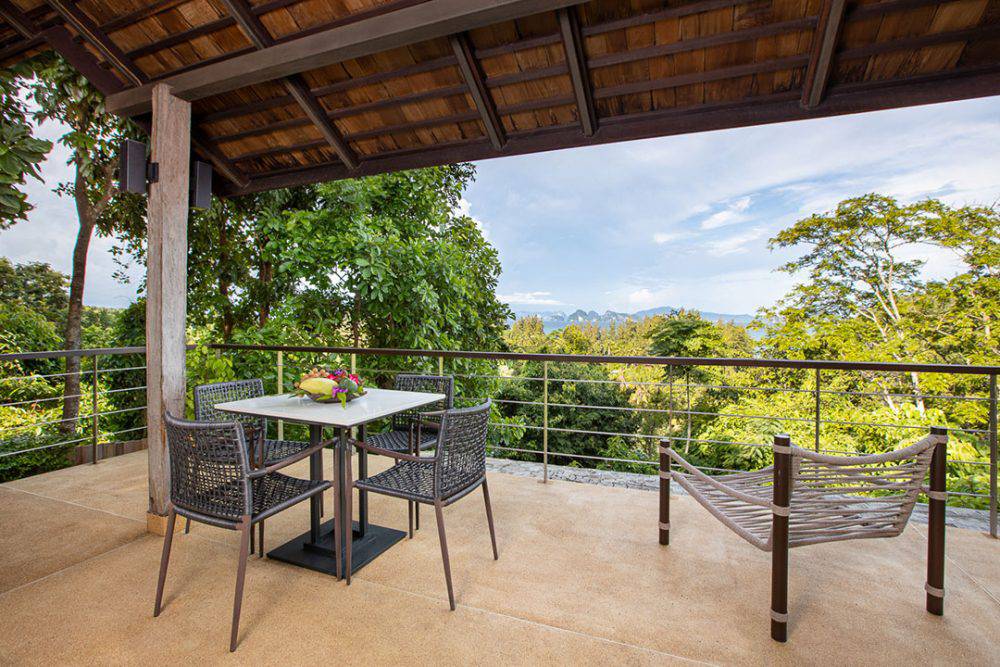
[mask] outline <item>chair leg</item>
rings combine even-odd
[[[264,526],[265,522],[262,520],[259,524],[259,546],[258,557],[263,559],[265,550],[264,547]]]
[[[162,597],[168,565],[176,517],[175,509],[171,506],[168,511],[168,518],[161,559],[154,608],[154,618],[160,614]]]
[[[230,652],[235,652],[237,645],[239,622],[242,602],[249,543],[253,533],[253,529],[248,517],[244,517],[243,525],[240,529],[240,551],[236,583],[231,630]]]
[[[414,503],[415,525],[415,530],[420,530],[420,503]]]
[[[185,534],[189,534],[191,526],[191,519],[188,517],[186,517],[185,531]]]
[[[255,543],[255,532],[251,527],[249,538],[249,554],[254,554],[256,550]]]
[[[413,540],[414,528],[414,501],[407,501],[408,507],[408,538]]]
[[[442,504],[438,499],[435,503],[435,509],[440,543],[448,593],[450,607],[453,612],[456,608],[454,598],[450,566],[450,562],[443,519]]]
[[[486,511],[490,533],[494,559],[498,561],[498,551],[496,541],[494,523],[489,493],[488,490],[488,482],[484,479],[482,486],[484,496]]]

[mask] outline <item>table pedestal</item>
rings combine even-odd
[[[351,456],[347,428],[340,428],[334,454],[335,480],[333,518],[323,523],[321,517],[321,502],[319,496],[312,497],[310,504],[310,530],[269,552],[267,557],[335,576],[338,572],[335,551],[334,523],[340,517],[344,516],[346,495],[353,492],[351,481],[346,479],[346,456]],[[352,561],[352,575],[406,536],[405,531],[369,524],[368,518],[367,492],[359,491],[359,521],[352,523],[353,540]],[[310,478],[315,481],[324,479],[322,464],[322,452],[318,452],[310,458]],[[310,443],[314,445],[320,443],[322,436],[322,427],[310,425]],[[359,474],[363,479],[367,474],[367,453],[361,451],[359,461]],[[346,535],[341,544],[342,572],[346,565]]]

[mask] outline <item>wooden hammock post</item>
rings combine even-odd
[[[772,519],[772,592],[771,615],[771,638],[782,643],[787,640],[787,623],[788,617],[787,600],[788,578],[788,533],[791,486],[791,458],[790,439],[788,435],[777,435],[774,439],[774,473]]]
[[[941,427],[932,427],[931,433],[942,438],[934,448],[930,469],[929,505],[928,510],[928,556],[926,589],[926,607],[928,612],[937,615],[943,614],[945,553],[946,469],[947,445],[948,434],[946,429]]]
[[[669,441],[665,439],[660,441],[659,450],[659,545],[669,545],[670,497],[670,481],[671,471],[670,458],[667,452]]]

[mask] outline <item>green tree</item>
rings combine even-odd
[[[0,257],[0,303],[12,304],[16,303],[26,306],[60,328],[65,318],[68,301],[67,287],[68,279],[66,275],[51,268],[48,263],[34,262],[14,265],[9,259]]]
[[[31,73],[29,65],[20,65],[13,68],[0,68],[0,231],[25,218],[32,208],[23,189],[27,176],[41,180],[38,168],[52,147],[51,142],[34,138],[24,100],[26,89]]]
[[[60,141],[71,150],[70,162],[75,168],[74,182],[60,184],[56,191],[73,197],[79,222],[73,254],[68,305],[65,320],[64,349],[79,349],[82,343],[82,324],[87,255],[95,228],[108,235],[123,227],[134,227],[141,224],[141,207],[136,202],[137,198],[123,195],[120,202],[114,202],[117,192],[113,180],[118,146],[123,138],[134,135],[137,129],[128,121],[105,111],[103,96],[81,75],[58,56],[52,55],[38,59],[32,95],[39,108],[36,119],[57,121],[70,128]],[[74,431],[79,410],[80,378],[80,358],[66,358],[62,430],[65,434]]]

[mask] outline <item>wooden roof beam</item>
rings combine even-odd
[[[881,81],[833,86],[825,104],[814,110],[801,109],[797,91],[772,94],[756,103],[744,106],[740,103],[708,104],[698,107],[653,111],[636,118],[627,116],[603,119],[601,131],[591,137],[583,137],[577,127],[549,129],[513,134],[503,155],[525,154],[571,147],[807,119],[935,103],[1000,94],[1000,69],[992,66],[910,77],[887,85]],[[242,194],[343,178],[497,157],[501,155],[484,138],[413,150],[397,151],[364,159],[357,173],[349,173],[339,164],[332,163],[309,168],[294,168],[254,177],[247,188],[234,190],[231,194]]]
[[[133,85],[142,85],[147,80],[144,74],[104,32],[96,23],[73,2],[65,0],[45,0],[63,19],[67,23],[100,53],[102,57],[116,69],[130,80]]]
[[[832,70],[836,46],[844,20],[846,1],[842,0],[823,0],[818,24],[813,36],[810,57],[803,85],[801,103],[804,109],[813,109],[821,103]]]
[[[467,36],[463,34],[450,36],[449,40],[458,62],[458,66],[483,123],[486,133],[495,149],[501,150],[507,142],[506,134],[495,105],[486,85],[485,77],[479,64],[474,58],[472,48]]]
[[[422,3],[278,44],[273,46],[163,79],[179,98],[192,101],[265,81],[269,81],[399,47],[463,32],[471,29],[582,3],[584,0],[430,0]],[[146,84],[109,97],[107,107],[113,114],[134,115],[149,111],[152,85]]]
[[[16,6],[8,0],[0,0],[0,15],[11,27],[25,38],[30,39],[37,35],[37,28],[32,20],[28,17]]]
[[[328,117],[325,109],[313,95],[304,79],[298,75],[293,75],[284,79],[283,83],[286,89],[301,108],[311,123],[317,128],[345,165],[352,170],[358,167],[357,155],[344,139],[338,128]],[[273,46],[275,41],[258,17],[253,14],[250,7],[245,0],[222,0],[232,15],[257,49],[263,49]]]
[[[576,101],[580,123],[585,136],[592,136],[597,129],[598,124],[590,81],[579,23],[574,8],[565,8],[558,11],[558,15],[563,46]]]
[[[57,13],[77,29],[81,36],[112,63],[122,74],[143,84],[148,80],[144,73],[120,50],[94,22],[75,5],[62,0],[47,0]],[[123,91],[125,86],[112,74],[103,68],[89,52],[75,43],[65,28],[58,26],[46,30],[44,34],[51,47],[61,55],[99,90],[108,98]],[[238,187],[246,187],[248,178],[229,162],[221,152],[207,139],[192,131],[192,141],[198,153],[210,161],[218,172]]]

